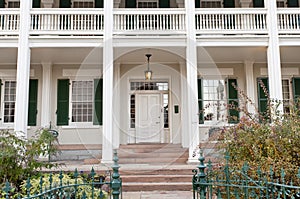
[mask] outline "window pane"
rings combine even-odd
[[[72,122],[92,122],[93,110],[93,81],[73,81],[72,84]]]

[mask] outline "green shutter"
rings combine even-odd
[[[57,118],[57,124],[58,126],[63,125],[68,125],[69,123],[69,79],[60,79],[58,80],[57,93],[57,112],[56,110]]]
[[[41,7],[40,3],[40,0],[33,0],[32,4],[32,8],[40,8]]]
[[[103,8],[104,7],[103,0],[95,0],[95,8]]]
[[[195,0],[195,8],[200,8],[201,7],[200,2],[200,0]]]
[[[71,0],[60,0],[60,2],[59,7],[62,8],[70,8],[71,6]]]
[[[4,8],[5,6],[5,0],[0,0],[0,8]]]
[[[95,79],[94,82],[94,111],[93,124],[96,125],[102,125],[103,123],[103,79]]]
[[[292,79],[293,87],[293,97],[295,102],[299,100],[300,98],[300,78],[298,77],[299,78],[294,78]]]
[[[38,80],[36,79],[30,79],[29,84],[29,96],[28,113],[28,126],[36,126],[37,110],[38,91]]]
[[[159,8],[170,8],[170,4],[169,0],[159,0]]]
[[[224,8],[234,8],[235,6],[235,0],[224,0]]]
[[[228,123],[238,123],[239,121],[239,104],[238,99],[237,80],[235,79],[228,79],[227,82],[227,86],[228,104],[229,105],[228,112]]]
[[[256,8],[263,8],[264,6],[264,0],[253,0],[253,7]]]
[[[268,78],[259,78],[257,79],[258,97],[258,110],[261,115],[262,116],[267,120],[271,119],[268,117],[270,116],[269,112],[268,99],[269,89],[268,82]]]
[[[202,90],[202,79],[198,79],[198,101],[199,117],[199,124],[203,124],[204,122],[204,114],[203,105]]]
[[[125,8],[136,8],[137,7],[136,4],[136,0],[126,0],[125,4]]]
[[[299,3],[298,0],[288,0],[287,5],[288,3],[288,7],[299,7]]]

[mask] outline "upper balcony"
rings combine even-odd
[[[52,8],[48,9],[44,8],[33,8],[30,13],[31,17],[30,35],[41,36],[102,36],[104,32],[104,12],[102,8],[81,9],[71,8]],[[140,35],[163,36],[186,35],[186,22],[185,9],[181,8],[163,9],[164,8],[152,9],[133,9],[115,8],[113,14],[113,33],[116,37],[117,35],[134,36]],[[247,36],[252,35],[268,35],[267,12],[266,8],[233,8],[215,9],[197,8],[195,14],[195,27],[197,36],[207,35],[212,36],[220,35],[224,36],[229,35],[243,35]],[[279,8],[277,16],[279,34],[286,35],[300,35],[300,10],[295,8]],[[0,36],[18,36],[19,32],[19,9],[0,9]]]

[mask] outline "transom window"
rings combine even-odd
[[[93,116],[93,81],[72,81],[72,122],[92,122]]]
[[[201,8],[221,8],[222,6],[222,1],[220,0],[200,0],[201,6]]]
[[[203,80],[203,97],[204,117],[204,121],[219,121],[226,120],[226,115],[227,109],[226,104],[225,85],[225,81],[223,80]]]
[[[131,82],[130,85],[130,89],[134,91],[135,90],[154,90],[167,91],[168,89],[168,82]]]
[[[72,5],[73,8],[94,8],[94,1],[92,0],[73,0]]]
[[[158,8],[159,5],[158,0],[137,0],[137,7],[140,8]]]
[[[4,123],[13,123],[14,121],[15,109],[16,91],[16,81],[5,81],[4,86]]]

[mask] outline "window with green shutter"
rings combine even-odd
[[[299,101],[300,97],[300,78],[298,77],[296,77],[292,79],[293,91],[293,97],[295,102],[298,101]]]
[[[228,104],[228,123],[238,123],[239,121],[239,107],[238,96],[237,83],[237,79],[227,79],[227,86]]]
[[[33,0],[32,7],[33,8],[40,8],[41,7],[40,2],[42,0]]]
[[[57,93],[57,108],[56,112],[57,116],[57,124],[58,126],[67,125],[69,124],[69,79],[60,79],[58,80]]]
[[[201,7],[200,4],[200,0],[195,0],[195,8],[200,8]]]
[[[199,117],[199,124],[203,124],[204,122],[204,116],[203,103],[202,88],[202,79],[198,79],[198,101]]]
[[[103,0],[95,0],[95,8],[103,8],[104,7]]]
[[[102,125],[103,123],[103,79],[94,79],[94,109],[93,124],[96,125]]]
[[[0,0],[0,8],[4,8],[5,6],[5,0]]]
[[[169,0],[159,0],[159,8],[170,8],[170,4]]]
[[[297,0],[288,0],[287,2],[287,6],[290,7],[299,7],[299,1]]]
[[[136,0],[126,0],[125,4],[125,8],[136,8],[137,7],[136,4]]]
[[[36,126],[37,110],[38,91],[38,80],[36,79],[30,79],[29,84],[29,96],[28,113],[28,126]]]
[[[256,8],[263,8],[264,6],[264,0],[253,0],[253,7]]]
[[[269,99],[268,78],[258,78],[257,81],[258,100],[258,110],[262,117],[263,115],[264,119],[268,121],[270,118],[269,105],[268,107]]]
[[[60,0],[60,2],[59,7],[62,8],[70,8],[71,6],[71,0]]]
[[[223,2],[224,8],[234,8],[235,6],[235,0],[224,0]]]

